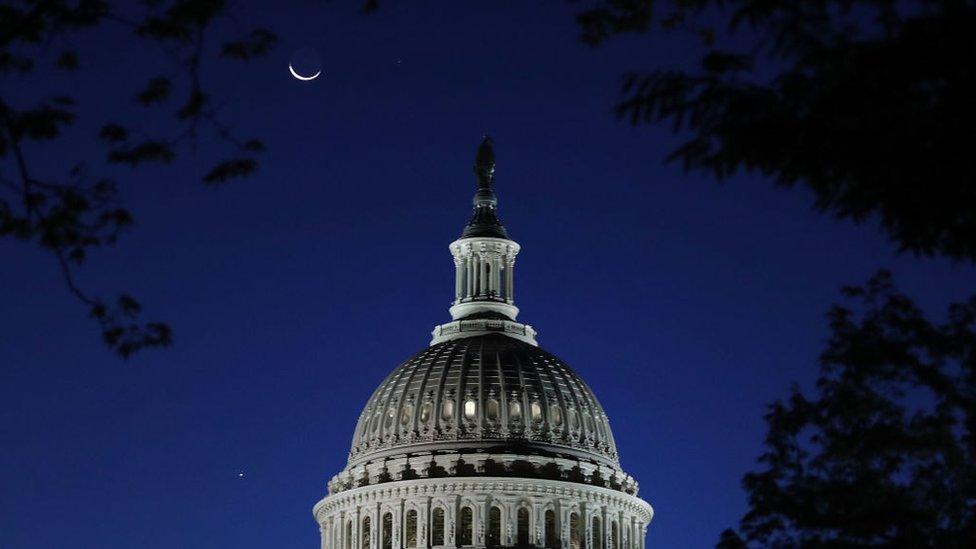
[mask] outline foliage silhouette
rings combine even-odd
[[[820,359],[821,371],[811,396],[795,387],[789,399],[772,403],[766,416],[769,429],[760,461],[765,469],[745,475],[743,483],[749,495],[749,512],[742,518],[738,531],[726,530],[717,546],[721,549],[756,547],[896,547],[969,548],[976,537],[976,295],[950,307],[946,323],[929,322],[911,300],[894,288],[889,273],[880,271],[863,287],[845,288],[844,295],[860,304],[856,309],[835,305],[828,314],[832,334]]]
[[[970,0],[709,0],[597,0],[577,16],[582,41],[595,46],[618,34],[646,32],[653,28],[694,33],[706,49],[698,69],[627,74],[616,113],[634,124],[670,122],[675,130],[691,136],[667,157],[690,170],[704,170],[720,180],[740,170],[758,172],[782,187],[804,186],[812,191],[818,210],[859,222],[876,219],[901,250],[923,255],[942,255],[962,261],[976,261],[976,156],[971,149],[976,140],[976,41],[976,4]]]
[[[169,108],[177,125],[172,135],[152,135],[131,131],[120,121],[106,121],[96,137],[107,147],[106,162],[133,166],[174,161],[182,144],[194,144],[205,130],[227,145],[228,157],[218,161],[202,179],[205,184],[220,184],[248,175],[258,167],[255,155],[265,148],[258,139],[239,139],[220,120],[210,95],[201,85],[200,70],[209,53],[204,41],[220,30],[216,23],[230,12],[224,0],[146,0],[139,3],[111,2],[100,0],[0,1],[0,77],[25,79],[35,75],[35,69],[79,70],[79,53],[71,48],[51,57],[42,46],[64,42],[78,32],[96,30],[108,25],[121,25],[131,30],[134,49],[145,43],[156,45],[171,56],[179,70],[176,78],[152,75],[135,94],[135,101],[148,108]],[[87,293],[77,284],[74,272],[95,248],[115,244],[121,233],[131,228],[134,219],[120,202],[117,182],[91,176],[83,163],[76,164],[60,181],[41,180],[31,168],[29,146],[63,137],[63,130],[74,122],[82,110],[68,93],[38,100],[35,104],[14,105],[11,99],[0,94],[0,158],[13,166],[0,172],[0,236],[35,243],[55,255],[69,291],[89,309],[91,317],[99,323],[105,344],[124,358],[143,348],[169,345],[173,339],[170,327],[162,322],[140,322],[141,305],[126,293],[110,301]],[[268,29],[257,28],[223,43],[215,57],[231,60],[247,60],[266,54],[277,39]]]

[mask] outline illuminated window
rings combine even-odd
[[[464,414],[465,418],[472,421],[476,419],[477,415],[477,405],[475,401],[471,399],[464,402]]]
[[[431,415],[432,407],[432,403],[426,402],[421,405],[419,412],[419,419],[422,424],[428,424]]]
[[[407,426],[410,422],[413,412],[413,405],[407,404],[401,409],[400,424],[403,426]]]
[[[452,420],[454,417],[454,400],[448,399],[443,401],[442,406],[442,419],[446,421]]]
[[[512,401],[509,406],[509,416],[511,420],[516,422],[521,420],[521,408],[520,404],[516,401]]]
[[[537,402],[532,402],[530,407],[531,413],[531,417],[533,422],[537,423],[541,422],[543,418],[542,413],[542,409],[541,405]]]

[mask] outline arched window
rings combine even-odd
[[[619,530],[618,525],[616,521],[612,521],[611,524],[611,549],[620,549]]]
[[[582,540],[583,538],[582,525],[579,514],[574,512],[570,516],[570,549],[583,549],[583,544]]]
[[[476,401],[472,399],[467,399],[464,404],[464,415],[467,420],[472,421],[476,420],[477,414],[477,405]]]
[[[498,507],[492,506],[489,511],[489,517],[487,535],[487,547],[495,547],[501,544],[501,509]]]
[[[592,536],[591,545],[592,549],[605,549],[605,546],[603,542],[604,538],[602,534],[601,522],[599,517],[594,516],[592,519]]]
[[[413,411],[413,404],[405,404],[401,410],[400,421],[401,426],[407,426],[410,422],[412,417]]]
[[[404,530],[404,546],[408,548],[417,547],[417,511],[412,509],[407,511],[406,516],[406,520]]]
[[[459,545],[464,546],[469,545],[473,545],[473,511],[471,507],[462,507],[460,514],[458,540]]]
[[[529,544],[529,510],[525,507],[520,507],[517,513],[517,541],[518,545],[525,546]]]
[[[531,415],[532,421],[536,423],[540,423],[543,418],[541,405],[537,402],[532,402],[530,407],[531,411]]]
[[[500,413],[500,407],[499,402],[495,399],[489,399],[486,405],[486,416],[488,420],[493,421],[497,421],[499,417]]]
[[[454,401],[451,399],[445,399],[442,404],[442,419],[446,421],[452,420],[454,416]]]
[[[384,427],[387,432],[392,427],[396,415],[396,411],[394,408],[390,408],[387,413]]]
[[[382,549],[392,549],[393,545],[393,518],[392,513],[386,512],[382,518],[382,530],[381,535],[382,545]]]
[[[550,408],[550,414],[551,422],[556,426],[560,426],[562,423],[562,413],[561,408],[557,405],[552,405]]]
[[[426,402],[421,405],[419,412],[419,419],[421,424],[427,425],[430,419],[431,414],[432,410],[432,403]]]
[[[545,547],[548,549],[556,549],[558,545],[558,532],[556,524],[555,512],[552,510],[547,510],[545,513]]]
[[[361,549],[370,549],[371,545],[371,518],[367,515],[363,520],[362,532],[361,537],[362,538]]]
[[[345,527],[345,545],[344,543],[345,549],[352,549],[353,542],[352,538],[353,534],[353,524],[352,520],[347,520]]]
[[[432,510],[431,542],[431,544],[435,546],[442,546],[445,542],[445,517],[443,508],[437,507]]]
[[[516,422],[521,421],[522,416],[520,403],[516,401],[512,401],[509,405],[509,416],[510,420]]]

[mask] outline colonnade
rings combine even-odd
[[[552,549],[644,549],[645,520],[613,504],[580,503],[564,498],[482,494],[409,497],[391,501],[378,501],[337,510],[321,521],[322,549],[393,549],[467,547],[528,546]]]

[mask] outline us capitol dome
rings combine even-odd
[[[313,514],[320,527],[322,549],[373,549],[519,547],[583,549],[644,549],[645,531],[654,514],[650,505],[638,497],[638,483],[621,469],[608,418],[592,391],[568,365],[538,346],[534,328],[516,321],[519,311],[514,302],[514,263],[521,246],[511,239],[498,218],[493,187],[495,161],[490,139],[486,137],[480,146],[474,168],[478,184],[472,217],[450,249],[455,263],[455,298],[450,311],[452,321],[435,327],[429,346],[394,369],[379,385],[366,404],[354,430],[347,466],[328,482],[328,495],[314,506]]]

